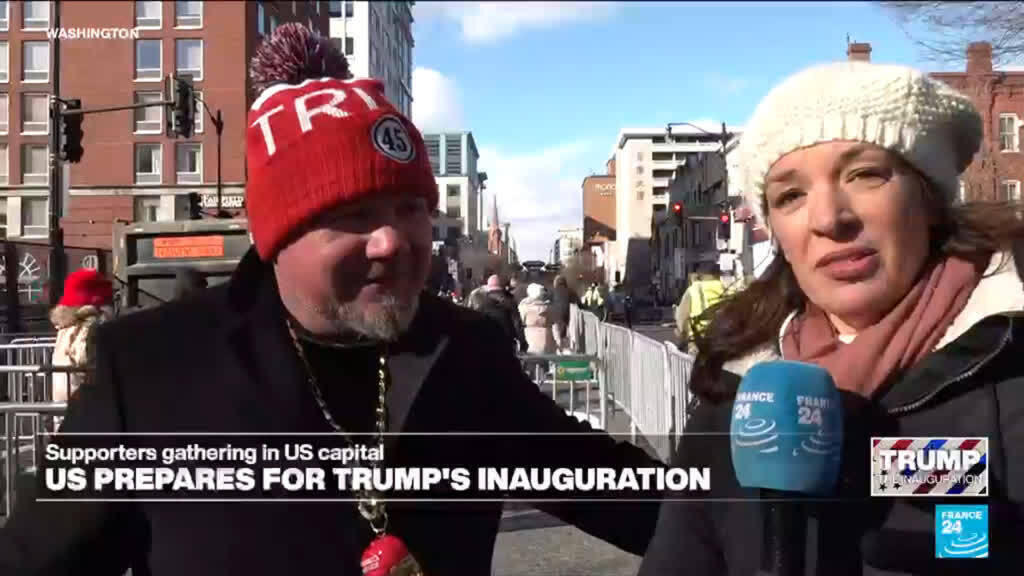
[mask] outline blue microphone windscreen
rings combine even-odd
[[[741,381],[734,403],[730,431],[733,466],[740,486],[812,494],[827,494],[834,489],[838,476],[843,437],[843,415],[839,393],[830,374],[824,369],[812,364],[787,361],[775,361],[758,364],[751,368]]]

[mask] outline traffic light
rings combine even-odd
[[[77,114],[65,115],[61,113],[60,102],[55,103],[55,110],[60,140],[59,156],[62,161],[76,163],[80,161],[84,153],[82,145],[83,133],[82,128],[83,114]],[[80,99],[71,99],[65,101],[64,111],[78,110],[82,108]]]
[[[719,217],[719,239],[724,240],[729,240],[731,233],[731,217],[728,210],[723,210]]]
[[[190,78],[182,78],[174,77],[174,95],[172,107],[172,122],[173,132],[176,137],[191,138],[194,134],[196,106],[194,89]]]
[[[676,202],[672,204],[672,213],[678,225],[681,226],[683,225],[683,207],[681,202]]]
[[[197,220],[202,218],[202,213],[201,198],[199,193],[191,192],[193,193],[189,193],[189,209],[190,219]]]

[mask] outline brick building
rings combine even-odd
[[[87,115],[83,122],[83,160],[70,168],[70,201],[62,221],[66,245],[110,248],[112,221],[158,222],[188,219],[190,193],[200,193],[205,208],[216,208],[218,138],[209,114],[221,110],[224,127],[221,142],[221,179],[225,205],[235,214],[244,213],[245,137],[247,110],[252,98],[247,75],[248,64],[264,35],[284,22],[299,22],[326,36],[328,29],[327,2],[113,2],[63,3],[62,27],[137,27],[141,37],[131,40],[78,39],[61,41],[61,96],[80,99],[85,109],[133,104],[162,99],[167,74],[191,75],[198,97],[209,107],[197,106],[195,135],[188,140],[171,138],[165,135],[166,110],[160,107]]]
[[[606,241],[614,241],[616,237],[615,233],[616,185],[615,160],[611,157],[606,166],[606,174],[600,175],[592,175],[584,178],[582,186],[582,200],[584,220],[583,225],[583,239],[585,246],[593,243],[600,244]]]
[[[221,144],[221,176],[226,205],[242,209],[245,177],[244,139],[249,93],[246,67],[263,36],[279,24],[290,21],[302,22],[325,36],[328,28],[327,2],[299,2],[106,1],[61,3],[61,28],[68,32],[93,29],[136,29],[139,37],[73,38],[70,33],[60,40],[60,97],[80,99],[85,109],[128,105],[162,99],[167,74],[191,75],[198,95],[213,113],[221,109],[224,126]],[[197,108],[196,134],[186,141],[165,136],[166,113],[162,107],[91,114],[82,118],[84,155],[80,163],[65,167],[63,179],[66,199],[61,221],[67,246],[110,249],[113,221],[167,221],[188,218],[188,193],[199,192],[206,206],[215,201],[217,174],[217,134],[205,109]],[[3,236],[11,240],[46,243],[48,234],[49,138],[48,98],[54,91],[54,43],[47,36],[55,21],[53,1],[0,2],[0,65],[6,65],[0,76],[0,190]]]
[[[1021,150],[1021,132],[1024,127],[1024,69],[1000,70],[993,68],[992,49],[988,42],[971,43],[967,50],[966,72],[950,72],[932,73],[932,77],[942,81],[970,97],[983,116],[985,132],[983,146],[961,180],[961,200],[1021,200],[1021,183],[1024,179],[1024,155]]]

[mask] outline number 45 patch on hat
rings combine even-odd
[[[375,122],[372,129],[372,138],[376,149],[386,156],[400,163],[407,163],[413,160],[415,156],[415,151],[406,128],[397,117],[388,115],[382,117]]]
[[[988,505],[937,505],[935,515],[936,558],[944,559],[951,558],[989,558]]]

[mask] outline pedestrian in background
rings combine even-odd
[[[58,332],[51,362],[53,366],[70,367],[85,369],[90,366],[94,353],[91,336],[97,324],[109,320],[113,315],[113,284],[97,271],[83,268],[75,271],[66,278],[62,296],[58,304],[50,313],[50,320]],[[66,402],[86,380],[86,373],[55,373],[51,374],[52,399],[56,402]]]
[[[528,345],[528,353],[535,355],[554,354],[556,347],[552,327],[554,323],[551,311],[551,304],[546,296],[545,289],[541,284],[533,283],[527,287],[527,297],[519,304],[519,310],[524,326],[525,334]]]
[[[500,277],[492,274],[484,290],[483,301],[480,311],[497,322],[510,340],[516,343],[515,348],[517,353],[524,352],[529,348],[525,335],[522,319],[510,293],[507,288],[503,286]]]
[[[641,567],[640,576],[710,576],[757,573],[766,536],[758,490],[738,485],[729,437],[735,395],[742,377],[757,363],[782,360],[814,364],[828,371],[841,394],[844,430],[836,489],[797,513],[794,525],[816,520],[819,547],[807,565],[831,576],[861,575],[1020,574],[1024,557],[1024,361],[1024,288],[1008,249],[1024,235],[1023,207],[1019,201],[955,203],[959,179],[983,144],[984,124],[970,97],[920,71],[902,66],[855,61],[809,67],[782,82],[761,101],[746,127],[738,149],[740,190],[770,234],[776,256],[760,278],[722,302],[697,342],[698,351],[689,385],[696,398],[672,466],[707,466],[718,474],[703,502],[681,502],[668,493],[656,533]],[[936,559],[936,509],[921,504],[922,483],[887,484],[893,498],[868,498],[872,436],[988,439],[987,490],[979,495],[987,511],[988,533],[962,535],[984,545],[985,559]],[[956,487],[951,478],[933,487],[938,498]],[[952,473],[964,484],[975,473]]]
[[[578,299],[570,288],[564,276],[559,275],[554,279],[553,297],[551,305],[552,327],[556,350],[560,352],[566,351],[569,347],[567,331],[571,313],[571,305],[578,303]]]

